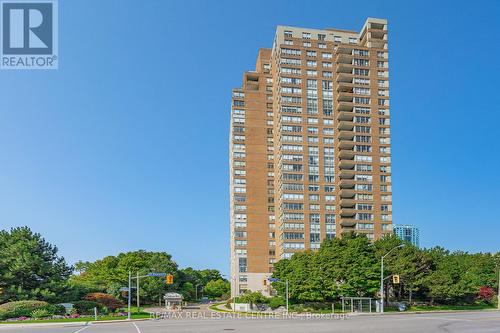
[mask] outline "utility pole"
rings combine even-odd
[[[137,272],[136,278],[137,280],[137,284],[136,282],[137,286],[136,285],[137,289],[137,296],[136,294],[137,302],[137,312],[139,312],[140,303],[139,288],[139,282],[140,276],[139,278],[139,273]]]
[[[498,288],[498,292],[497,305],[499,311],[500,309],[500,265],[499,267],[499,273]]]
[[[236,289],[237,291],[236,287],[237,289],[236,284],[236,277],[234,277],[235,293],[234,297],[233,298],[233,312],[237,311],[236,310],[236,293],[237,295]]]
[[[381,298],[380,305],[380,313],[384,313],[384,288],[383,284],[384,278],[384,263],[383,265],[384,256],[382,256],[381,259],[381,267],[380,286],[380,300]]]
[[[383,262],[385,257],[388,255],[394,250],[405,246],[405,244],[403,243],[393,248],[384,255],[381,258],[381,271],[380,290],[381,301],[380,304],[380,313],[384,313],[384,284],[383,286],[384,278],[384,266]]]
[[[128,314],[127,319],[130,320],[131,318],[131,284],[131,271],[129,271],[128,284]]]
[[[287,316],[289,312],[289,290],[288,292],[289,288],[288,280],[287,278],[285,282],[286,290],[286,306]]]

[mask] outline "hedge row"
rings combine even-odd
[[[54,315],[65,315],[65,308],[60,305],[52,305],[46,302],[42,301],[28,301],[19,301],[11,302],[0,305],[0,320],[5,320],[10,318],[27,317],[31,317],[33,312],[38,313],[45,313],[49,316]]]

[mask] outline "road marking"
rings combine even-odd
[[[135,323],[135,322],[132,323],[136,329],[138,333],[143,333],[141,331]]]
[[[423,317],[419,316],[414,318],[423,319],[441,320],[450,321],[473,321],[469,319],[447,318],[439,317]]]
[[[74,332],[72,333],[77,333],[81,332],[86,329],[90,326],[88,323],[85,323],[85,326],[81,328]]]

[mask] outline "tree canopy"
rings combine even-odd
[[[135,287],[137,273],[139,276],[154,272],[160,272],[174,275],[174,284],[166,285],[164,278],[156,277],[140,278],[140,296],[143,302],[154,303],[168,291],[174,291],[181,292],[186,300],[194,300],[196,295],[196,288],[198,288],[198,295],[201,295],[202,287],[215,280],[222,279],[220,271],[213,269],[196,270],[190,267],[179,270],[177,264],[172,259],[170,255],[164,252],[150,252],[142,250],[130,252],[121,253],[116,256],[108,256],[94,262],[78,262],[75,267],[79,274],[71,278],[72,285],[86,287],[98,291],[106,292],[117,297],[120,295],[120,288],[127,286],[129,270],[132,274],[133,283]]]
[[[2,288],[0,295],[0,301],[15,301],[20,300],[35,299],[51,301],[55,300],[67,291],[66,281],[72,272],[72,268],[66,263],[64,258],[58,255],[58,248],[50,244],[38,233],[33,233],[28,227],[19,227],[13,228],[9,231],[4,230],[0,231],[0,288]]]
[[[105,293],[123,300],[120,289],[127,286],[129,271],[131,272],[134,286],[136,281],[136,275],[145,275],[152,272],[161,272],[174,275],[174,285],[167,285],[163,277],[149,277],[140,279],[140,295],[143,303],[156,303],[167,291],[174,291],[181,292],[188,301],[195,298],[195,288],[198,288],[198,294],[201,295],[202,287],[211,284],[210,294],[217,298],[227,284],[218,270],[212,269],[196,270],[190,267],[179,270],[177,263],[173,261],[170,254],[163,252],[153,252],[141,250],[122,253],[115,256],[107,256],[93,262],[81,261],[72,266],[68,265],[63,257],[59,256],[57,247],[47,242],[40,234],[32,232],[27,226],[0,231],[0,303],[9,301],[28,300],[41,300],[53,303],[78,301],[83,299],[90,293]]]
[[[288,279],[290,299],[295,302],[331,301],[343,296],[356,296],[379,297],[380,279],[380,258],[396,246],[404,243],[393,235],[385,237],[372,243],[365,236],[348,234],[340,238],[324,241],[317,252],[308,251],[296,253],[289,259],[283,259],[276,263],[273,276],[283,282]],[[419,249],[405,242],[405,246],[389,253],[384,260],[384,274],[386,278],[393,274],[400,276],[400,283],[394,284],[389,278],[385,282],[387,294],[397,300],[416,300],[444,304],[470,303],[488,297],[480,297],[480,289],[486,287],[496,289],[498,284],[498,267],[500,267],[500,254],[481,253],[471,254],[459,251],[451,252],[439,247],[428,249]],[[273,287],[284,296],[284,283],[273,283]]]

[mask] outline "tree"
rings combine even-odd
[[[427,251],[432,258],[433,264],[431,273],[427,275],[425,279],[426,293],[431,302],[446,303],[471,303],[476,299],[477,293],[482,286],[494,286],[495,281],[495,256],[488,253],[484,254],[479,253],[471,255],[465,252],[457,251],[452,253],[440,247],[436,247]]]
[[[179,271],[180,287],[183,294],[189,300],[193,300],[196,294],[195,289],[197,287],[199,292],[202,286],[206,287],[211,281],[215,281],[220,280],[228,282],[222,278],[222,276],[218,270],[212,269],[196,270],[190,267],[188,267]],[[220,297],[220,295],[216,297]]]
[[[393,274],[400,275],[400,283],[396,285],[392,285],[391,281],[387,279],[387,284],[391,285],[396,295],[397,299],[400,301],[407,297],[410,303],[414,297],[423,291],[424,287],[425,278],[431,271],[432,260],[428,254],[409,243],[405,243],[397,237],[393,235],[388,235],[374,242],[376,259],[380,262],[380,258],[397,246],[405,244],[405,246],[390,253],[384,260],[384,276],[388,277]]]
[[[162,272],[173,274],[175,283],[172,285],[166,285],[164,279],[157,277],[142,278],[140,281],[140,296],[143,301],[152,303],[157,301],[163,294],[169,290],[176,290],[180,285],[177,264],[172,260],[170,255],[164,252],[151,252],[141,250],[132,252],[121,253],[116,256],[109,256],[91,263],[82,264],[77,266],[82,270],[80,275],[72,277],[71,282],[77,285],[86,286],[95,290],[109,293],[117,297],[119,296],[119,288],[128,285],[128,278],[129,270],[135,278],[136,274],[143,275],[152,272]]]
[[[228,294],[230,290],[230,283],[227,281],[222,279],[218,279],[216,280],[212,280],[207,283],[203,290],[205,294],[209,297],[214,298],[218,298]]]
[[[238,302],[248,303],[251,307],[256,304],[261,304],[266,303],[268,302],[268,298],[267,298],[260,292],[246,292],[246,293],[239,297],[238,298]]]
[[[184,282],[181,287],[181,292],[186,300],[191,300],[195,299],[195,286],[190,282]]]
[[[273,309],[275,309],[281,306],[285,306],[286,304],[286,299],[280,296],[276,296],[269,299],[269,306]]]
[[[88,293],[84,298],[84,300],[89,301],[96,302],[104,306],[105,307],[110,311],[114,311],[119,308],[123,306],[122,302],[111,295],[103,293]]]
[[[49,301],[58,301],[62,295],[67,292],[67,286],[66,282],[72,272],[72,267],[66,264],[65,259],[59,256],[57,247],[49,243],[38,233],[34,233],[27,227],[12,228],[9,232],[4,230],[0,231],[0,288],[4,289],[0,297],[0,301],[11,301],[31,299],[37,299]]]
[[[483,301],[488,303],[492,302],[493,299],[495,295],[495,292],[493,288],[485,286],[481,287],[478,294],[478,298]]]
[[[328,300],[332,300],[342,296],[349,296],[368,297],[373,296],[378,291],[379,285],[380,268],[374,253],[374,248],[368,239],[363,235],[346,234],[342,238],[338,238],[324,241],[318,253],[318,270],[323,287],[324,294]]]
[[[203,269],[203,270],[196,271],[200,273],[201,280],[201,284],[205,285],[209,282],[212,281],[223,280],[221,273],[218,270],[214,269]]]
[[[316,301],[320,301],[324,298],[316,260],[315,261],[316,255],[313,251],[296,252],[290,259],[284,259],[275,264],[274,269],[273,277],[278,279],[282,282],[289,281],[289,291],[290,299],[299,302]],[[284,283],[272,282],[273,288],[277,290],[280,295],[285,295],[285,287]]]
[[[374,254],[374,249],[369,240],[364,236],[357,236],[348,234],[341,238],[323,241],[318,252],[307,251],[294,254],[290,259],[280,260],[275,266],[273,277],[278,278],[282,283],[273,283],[273,287],[278,290],[280,295],[284,295],[284,282],[288,279],[290,300],[297,302],[331,301],[341,296],[373,296],[379,287],[379,266]]]

